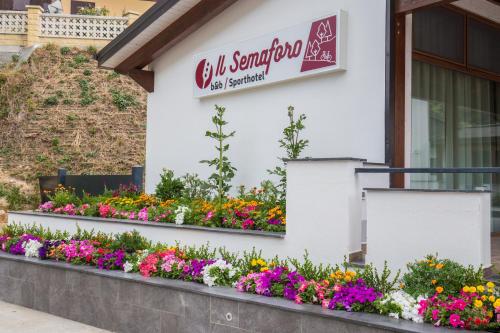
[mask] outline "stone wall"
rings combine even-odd
[[[231,288],[209,287],[194,283],[156,278],[144,278],[137,274],[130,274],[114,271],[102,271],[93,267],[79,266],[10,255],[2,252],[0,256],[0,299],[5,301],[113,331],[120,332],[139,332],[150,333],[163,332],[174,333],[179,332],[194,333],[198,332],[227,333],[262,332],[304,333],[355,332],[380,333],[385,332],[426,332],[441,333],[454,331],[371,314],[324,310],[320,306],[308,305],[299,305],[286,300],[241,293]]]

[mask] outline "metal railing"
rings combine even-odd
[[[357,173],[388,173],[392,174],[407,173],[418,173],[441,174],[445,173],[454,174],[462,173],[475,174],[500,174],[500,167],[473,167],[471,168],[356,168],[355,171]]]

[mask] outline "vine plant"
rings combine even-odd
[[[284,148],[288,159],[295,159],[299,157],[301,153],[308,145],[309,141],[305,139],[300,138],[301,131],[305,129],[304,121],[306,120],[305,114],[300,114],[296,121],[294,117],[294,106],[288,106],[288,114],[289,122],[288,126],[283,129],[283,138],[278,141],[280,143],[280,147]],[[284,165],[282,166],[277,166],[272,170],[268,170],[269,174],[278,176],[280,179],[277,188],[279,192],[280,201],[284,202],[286,195],[286,170]],[[283,161],[283,157],[278,159]]]
[[[229,144],[226,143],[228,138],[233,137],[235,133],[235,131],[230,132],[229,134],[225,134],[223,130],[224,126],[228,124],[224,119],[225,108],[217,105],[215,105],[216,114],[212,118],[212,122],[215,127],[215,131],[206,131],[205,137],[206,136],[218,141],[215,147],[217,151],[217,157],[211,160],[203,160],[199,163],[204,163],[216,168],[216,171],[209,178],[213,183],[217,191],[217,197],[220,204],[223,201],[231,187],[230,183],[235,174],[236,168],[233,167],[226,154],[229,149]]]

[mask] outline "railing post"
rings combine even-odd
[[[142,166],[133,166],[132,169],[132,182],[137,188],[139,192],[142,192],[143,190],[144,174],[144,167]]]
[[[129,11],[124,14],[125,19],[126,17],[128,21],[127,23],[127,26],[129,26],[141,15],[138,13],[133,11]]]
[[[39,44],[40,40],[41,32],[41,15],[43,12],[43,8],[39,6],[33,5],[26,5],[27,15],[27,46],[29,47],[34,45]]]
[[[57,174],[57,183],[63,186],[67,185],[66,184],[66,180],[67,170],[64,168],[59,168]]]

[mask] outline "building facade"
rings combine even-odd
[[[482,171],[500,166],[498,131],[500,100],[500,5],[495,1],[482,0],[436,1],[360,1],[346,0],[324,1],[215,1],[210,4],[205,1],[178,1],[170,11],[160,4],[155,5],[136,26],[129,29],[99,54],[100,65],[128,73],[149,90],[148,107],[146,189],[152,192],[162,168],[167,167],[180,174],[192,171],[207,177],[211,170],[197,162],[211,157],[212,142],[204,137],[215,104],[227,107],[228,127],[237,131],[231,143],[230,157],[238,171],[233,184],[257,185],[283,154],[277,142],[287,121],[287,107],[292,104],[296,111],[307,115],[305,137],[311,141],[304,155],[317,158],[345,156],[361,158],[399,168],[468,168],[464,173],[418,173],[394,174],[391,178],[391,187],[436,190],[492,190],[494,216],[500,205],[499,176]],[[340,11],[345,12],[344,39],[337,52],[344,62],[340,71],[316,71],[314,75],[294,77],[267,85],[252,82],[251,88],[199,93],[196,86],[197,67],[202,59],[217,54],[227,54],[226,66],[232,63],[231,57],[246,44],[258,51],[263,50],[261,40],[273,41],[273,34],[291,44],[302,34],[292,28],[303,23],[311,25]],[[261,68],[240,67],[232,79],[244,78],[246,74],[258,75]],[[296,70],[291,60],[289,67],[276,65],[276,72]],[[181,31],[170,22],[182,22],[191,28]],[[300,57],[305,60],[307,49],[305,35]],[[471,173],[470,168],[481,168],[481,173]],[[493,230],[500,230],[493,218]],[[154,41],[162,41],[154,48]],[[214,89],[212,83],[205,90]]]

